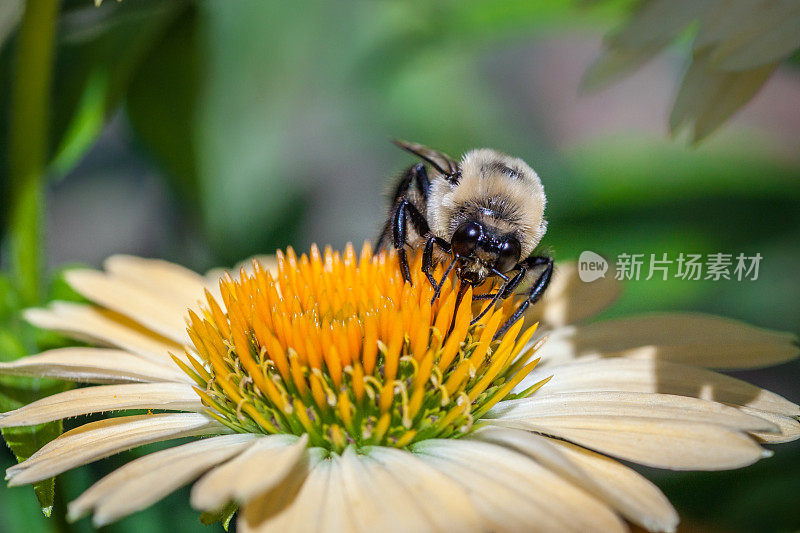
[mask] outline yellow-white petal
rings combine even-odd
[[[551,328],[572,324],[595,315],[609,306],[618,298],[621,291],[621,283],[612,276],[608,276],[591,283],[582,282],[578,275],[576,263],[557,263],[553,279],[541,301],[526,314],[526,321],[531,323],[539,321]]]
[[[790,442],[800,438],[800,421],[795,417],[786,416],[747,407],[738,408],[743,412],[764,418],[774,424],[779,428],[779,432],[775,433],[751,432],[759,441],[766,443],[773,444]]]
[[[342,487],[358,529],[366,531],[388,531],[396,529],[400,523],[407,531],[424,531],[430,529],[430,522],[422,510],[408,494],[393,481],[391,476],[375,461],[356,453],[353,448],[349,446],[341,456],[342,476],[344,482]]]
[[[54,378],[77,382],[96,383],[154,382],[169,382],[190,383],[190,379],[186,374],[163,364],[159,364],[122,350],[96,348],[68,347],[48,351],[9,362],[0,363],[0,374]]]
[[[74,338],[92,343],[118,347],[152,361],[163,364],[168,361],[171,365],[170,353],[178,354],[183,351],[182,345],[149,330],[137,322],[118,313],[89,305],[60,302],[56,302],[46,309],[30,309],[25,312],[25,318],[31,323],[41,328],[60,332]]]
[[[378,461],[392,476],[395,482],[402,486],[426,515],[434,528],[441,531],[476,531],[481,529],[483,522],[472,506],[469,495],[464,487],[430,466],[413,454],[403,450],[380,446],[366,448],[365,453],[370,457]]]
[[[737,468],[749,465],[772,454],[761,448],[751,437],[727,427],[700,422],[691,422],[662,419],[621,416],[556,418],[537,420],[492,420],[492,424],[533,431],[560,438],[603,453],[651,467],[678,470],[721,470]]]
[[[479,429],[468,437],[509,447],[527,455],[539,463],[607,503],[629,520],[651,531],[674,531],[679,520],[678,515],[668,500],[655,485],[636,472],[616,461],[579,447],[525,431],[487,426]]]
[[[128,463],[97,482],[69,505],[68,512],[70,520],[75,520],[94,509],[94,525],[100,527],[127,515],[147,507],[196,478],[205,471],[247,449],[258,437],[252,434],[235,434],[214,437],[193,442],[146,455]]]
[[[70,390],[46,397],[9,412],[0,414],[0,427],[29,426],[87,414],[132,409],[149,409],[179,411],[203,411],[205,407],[191,385],[178,383],[145,383],[143,384],[120,384],[95,386]]]
[[[195,272],[177,264],[157,259],[149,259],[126,255],[114,255],[105,260],[104,265],[106,272],[115,278],[120,279],[133,284],[151,292],[164,295],[188,308],[204,298],[204,292],[207,282],[204,277]]]
[[[303,458],[289,474],[279,485],[268,491],[261,494],[245,503],[239,513],[237,523],[237,532],[246,533],[275,530],[272,525],[283,513],[291,512],[291,507],[298,496],[311,471],[328,456],[328,452],[320,448],[309,448]]]
[[[87,424],[67,432],[47,444],[25,461],[7,469],[6,474],[10,486],[17,486],[37,482],[54,476],[71,469],[141,445],[183,437],[213,434],[222,434],[230,432],[227,428],[204,414],[198,413],[178,413],[130,416],[108,419]]]
[[[413,451],[422,459],[465,486],[469,488],[476,509],[488,523],[485,530],[511,531],[626,531],[626,527],[610,508],[586,492],[522,454],[505,447],[475,440],[431,439],[414,444]]]
[[[115,278],[99,271],[84,269],[77,269],[65,272],[65,278],[72,288],[90,300],[140,323],[155,332],[177,343],[184,344],[190,342],[186,330],[186,323],[187,309],[183,302],[178,301],[170,295],[152,292],[141,286],[123,279]]]
[[[244,528],[244,531],[309,532],[333,532],[338,531],[327,526],[326,516],[322,512],[326,507],[330,493],[341,488],[330,486],[331,460],[326,458],[318,462],[311,469],[298,492],[292,501],[267,521],[263,521],[260,525],[254,528]]]
[[[610,458],[560,440],[550,439],[552,443],[573,462],[594,478],[603,489],[607,497],[620,505],[620,511],[630,520],[651,531],[674,531],[679,521],[678,514],[668,500],[654,484],[633,470]]]
[[[260,494],[275,488],[286,478],[304,456],[308,440],[307,434],[299,438],[292,435],[270,435],[260,439],[244,453],[207,473],[192,487],[191,502],[194,507],[201,510],[214,511],[221,508],[230,501],[243,503]]]
[[[618,416],[708,423],[724,426],[742,431],[779,432],[778,426],[762,418],[746,414],[733,407],[710,401],[683,396],[653,393],[601,391],[597,392],[581,392],[538,394],[529,398],[500,402],[486,414],[486,418],[501,421],[520,420],[542,425],[553,423],[564,424],[597,418]]]
[[[350,503],[345,496],[344,491],[340,490],[344,483],[341,461],[337,455],[331,455],[329,459],[330,476],[328,493],[324,505],[321,510],[321,514],[325,517],[321,526],[324,526],[326,532],[334,532],[351,533],[359,531],[351,509]]]
[[[583,326],[573,326],[556,330],[550,334],[547,341],[537,353],[545,361],[555,364],[565,362],[583,356],[626,355],[626,351],[643,347],[648,348],[637,352],[637,356],[700,366],[731,369],[769,366],[792,360],[800,355],[797,336],[793,334],[773,331],[754,327],[739,321],[709,315],[689,313],[672,313],[668,314],[651,314],[605,321]]]
[[[800,416],[800,406],[776,394],[732,377],[701,368],[647,359],[612,358],[606,359],[580,361],[543,370],[536,370],[521,382],[520,387],[528,386],[552,374],[552,379],[536,395],[595,391],[617,391],[659,393],[693,397],[722,403],[749,407],[787,416]]]

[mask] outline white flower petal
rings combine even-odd
[[[330,477],[328,494],[321,512],[324,519],[321,530],[328,532],[334,532],[351,533],[359,531],[357,523],[354,519],[350,504],[344,492],[341,488],[344,484],[343,472],[340,459],[336,454],[332,454],[329,459]]]
[[[472,506],[469,495],[464,487],[430,466],[413,454],[403,450],[381,446],[374,446],[365,450],[368,456],[378,461],[393,477],[395,482],[404,487],[408,493],[427,516],[432,526],[439,531],[479,531],[484,523]]]
[[[626,527],[610,508],[563,478],[523,455],[508,448],[476,440],[430,439],[414,445],[412,450],[422,459],[470,489],[476,510],[489,522],[487,530],[512,531],[524,531],[533,529],[537,531],[626,531]]]
[[[101,479],[68,506],[69,520],[76,520],[94,509],[94,525],[99,527],[132,513],[145,508],[191,481],[210,468],[246,450],[259,437],[252,434],[233,434],[203,439],[149,454],[130,462]]]
[[[647,359],[612,358],[606,359],[579,361],[565,365],[535,371],[521,382],[520,389],[530,385],[545,377],[554,376],[536,395],[593,391],[618,391],[659,393],[693,397],[722,403],[749,407],[787,416],[800,416],[800,407],[776,394],[732,377],[701,368]]]
[[[229,433],[227,428],[204,414],[198,413],[178,413],[131,416],[108,419],[87,424],[67,432],[47,444],[25,461],[7,469],[6,474],[10,486],[17,486],[37,482],[54,476],[71,469],[141,445],[188,436]]]
[[[620,505],[620,510],[630,520],[651,531],[674,531],[679,521],[679,516],[669,501],[654,484],[635,471],[610,458],[560,440],[550,439],[553,444],[572,461],[597,480],[602,485],[607,497]]]
[[[795,417],[781,415],[761,410],[744,407],[738,408],[746,413],[761,417],[775,424],[779,429],[779,433],[750,432],[760,441],[766,443],[773,444],[790,442],[800,438],[800,421]]]
[[[539,463],[607,503],[631,521],[652,531],[674,531],[680,518],[668,500],[655,485],[631,469],[614,460],[565,442],[551,439],[525,431],[487,426],[476,431],[469,438],[479,439],[512,448],[527,455]]]
[[[537,353],[545,361],[555,364],[565,362],[583,356],[605,356],[622,355],[635,348],[648,347],[636,353],[640,357],[648,357],[660,360],[709,367],[730,369],[769,366],[788,361],[800,356],[797,335],[773,331],[754,327],[739,321],[709,315],[689,313],[671,313],[667,314],[653,314],[603,321],[584,326],[571,326],[553,331]]]
[[[90,300],[130,318],[165,337],[181,344],[187,344],[189,340],[186,330],[187,307],[170,296],[147,291],[143,287],[122,279],[115,278],[98,271],[86,269],[78,269],[65,272],[65,278],[72,288]]]
[[[330,493],[340,488],[330,486],[331,459],[327,458],[320,461],[313,466],[298,493],[290,503],[268,521],[253,529],[248,528],[244,531],[306,532],[334,532],[338,530],[327,527],[326,516],[321,513],[325,507]]]
[[[342,476],[344,482],[342,487],[358,529],[366,531],[388,531],[397,529],[399,523],[406,531],[425,531],[430,529],[430,523],[423,511],[408,495],[377,462],[355,452],[353,448],[349,446],[341,456]]]
[[[41,328],[57,331],[77,339],[116,347],[126,350],[152,361],[163,364],[167,362],[172,365],[169,353],[179,354],[183,352],[182,345],[149,330],[135,321],[115,312],[89,305],[60,302],[56,302],[46,309],[28,309],[24,315],[27,321]]]
[[[301,461],[292,469],[287,477],[277,486],[245,503],[238,514],[237,527],[237,532],[244,533],[274,530],[273,523],[280,518],[283,513],[291,512],[291,507],[298,496],[310,472],[329,455],[327,451],[321,448],[308,448]]]
[[[612,276],[608,276],[591,283],[582,282],[578,275],[576,263],[558,263],[551,283],[541,301],[526,314],[526,323],[540,321],[548,327],[559,327],[575,323],[595,315],[609,306],[618,298],[621,291],[621,283]]]
[[[86,414],[129,409],[149,409],[183,411],[203,411],[205,407],[191,385],[176,383],[147,383],[143,384],[126,384],[104,385],[75,389],[52,395],[30,403],[13,411],[0,414],[0,427],[29,426]]]
[[[9,362],[0,363],[0,374],[54,378],[77,382],[98,383],[154,382],[168,382],[193,383],[186,374],[175,369],[151,361],[121,350],[96,348],[69,347],[51,350]]]
[[[212,511],[218,510],[230,501],[243,503],[260,494],[275,488],[287,477],[304,455],[308,441],[307,434],[299,438],[292,435],[270,435],[260,439],[244,453],[207,473],[192,487],[191,502],[194,507],[201,510]]]
[[[557,437],[606,454],[652,467],[677,470],[721,470],[737,468],[749,465],[770,454],[747,435],[727,427],[700,422],[692,422],[623,416],[606,416],[601,418],[583,417],[569,417],[534,420],[492,420],[491,424],[538,432]]]
[[[204,299],[204,290],[208,282],[203,276],[178,264],[156,259],[149,259],[126,255],[114,255],[105,260],[104,265],[106,272],[114,277],[131,283],[141,287],[145,290],[166,296],[187,308],[193,306],[200,300]]]
[[[538,424],[555,422],[568,424],[572,421],[613,416],[633,417],[707,423],[720,425],[743,431],[778,432],[778,427],[765,419],[755,416],[746,414],[735,408],[715,402],[683,396],[653,393],[625,392],[601,392],[581,392],[538,394],[533,397],[499,403],[487,413],[486,419],[513,420],[526,420]]]

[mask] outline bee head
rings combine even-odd
[[[512,234],[501,234],[495,229],[475,219],[461,223],[454,233],[451,242],[453,255],[459,260],[459,277],[466,282],[475,285],[482,283],[490,274],[501,274],[509,271],[520,261],[521,247],[519,240]]]

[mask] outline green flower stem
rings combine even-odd
[[[8,210],[11,271],[24,305],[34,305],[40,301],[40,281],[42,270],[42,239],[43,193],[48,153],[48,132],[50,109],[50,97],[55,29],[60,0],[28,0],[19,32],[17,54],[11,92],[11,117],[9,151],[10,194]]]

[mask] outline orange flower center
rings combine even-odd
[[[539,359],[531,361],[536,346],[525,349],[535,330],[535,326],[520,334],[523,323],[519,321],[500,339],[493,337],[514,309],[512,300],[487,312],[475,325],[470,323],[487,301],[473,300],[472,288],[465,290],[458,306],[458,280],[452,275],[444,281],[439,298],[431,305],[434,290],[421,272],[419,256],[412,268],[413,284],[404,283],[395,253],[373,254],[367,243],[358,256],[351,245],[341,254],[328,249],[322,255],[315,246],[299,259],[291,248],[279,255],[277,272],[269,272],[256,261],[251,272],[241,271],[237,280],[225,275],[220,281],[220,301],[207,291],[206,303],[199,315],[191,310],[189,332],[194,349],[187,352],[189,364],[178,358],[174,359],[198,384],[198,391],[210,414],[237,432],[309,434],[310,444],[341,452],[348,444],[405,447],[422,439],[462,436],[499,400],[528,396],[545,383],[546,379],[515,395],[511,391],[535,366]],[[441,280],[441,265],[433,275]]]

